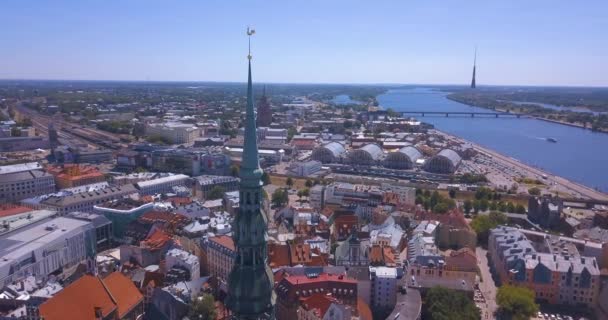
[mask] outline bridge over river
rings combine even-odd
[[[480,112],[458,111],[399,111],[399,113],[405,116],[408,115],[416,115],[424,117],[427,116],[446,116],[444,117],[457,116],[484,117],[493,118],[507,117],[516,118],[527,118],[528,116],[520,114],[511,113],[503,112]]]

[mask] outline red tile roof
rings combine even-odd
[[[171,236],[169,235],[161,229],[155,229],[153,233],[149,235],[146,239],[141,242],[140,246],[145,247],[152,249],[159,249],[165,246],[167,242],[171,240]]]
[[[284,266],[290,266],[290,262],[289,247],[287,244],[269,243],[268,246],[268,258],[270,267],[273,268]]]
[[[305,265],[311,262],[312,258],[310,249],[310,245],[306,244],[293,244],[289,246],[289,248],[292,265],[296,265],[300,264]]]
[[[316,310],[316,313],[319,318],[323,318],[323,317],[333,302],[334,303],[339,303],[337,299],[331,296],[321,293],[313,294],[312,296],[300,298],[301,306],[306,310]]]
[[[221,235],[222,236],[218,236],[209,238],[209,240],[214,242],[220,245],[233,251],[235,251],[236,250],[233,239],[229,236]]]
[[[131,280],[119,272],[114,272],[103,280],[108,290],[111,294],[118,308],[118,317],[122,318],[143,301],[143,296],[135,286]]]
[[[0,207],[0,217],[5,217],[27,212],[33,210],[30,208],[16,205],[12,204],[1,204]]]
[[[95,311],[98,307],[104,319],[118,308],[104,287],[102,280],[94,276],[89,275],[85,275],[62,290],[53,297],[39,306],[40,316],[47,320],[93,320],[97,319]]]
[[[293,275],[285,278],[285,279],[293,285],[313,283],[330,282],[352,283],[356,284],[358,282],[354,279],[350,278],[344,275],[339,275],[333,274],[323,273],[315,277],[309,277],[305,275]]]
[[[365,301],[358,297],[357,302],[357,307],[358,315],[360,320],[371,320],[373,319],[372,314],[372,312],[369,306]]]

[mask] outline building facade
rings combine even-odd
[[[31,166],[19,165],[12,166],[6,166],[0,167],[0,203],[14,202],[33,197],[54,192],[55,190],[55,181],[52,175],[49,174],[40,169],[30,170],[25,170]]]
[[[490,231],[488,250],[494,269],[499,277],[502,284],[524,286],[535,292],[536,300],[544,303],[588,307],[597,306],[600,287],[600,272],[596,258],[582,256],[571,246],[566,250],[558,245],[557,251],[550,248],[550,252],[538,252],[532,242],[517,228],[501,226]]]

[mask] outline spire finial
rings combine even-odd
[[[248,59],[250,60],[252,59],[251,50],[251,37],[254,33],[255,35],[255,30],[251,28],[248,25],[247,29],[248,41]]]

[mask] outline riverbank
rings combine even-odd
[[[608,159],[608,135],[565,125],[560,125],[546,121],[540,121],[526,116],[518,119],[514,117],[497,118],[491,117],[424,117],[424,121],[433,124],[435,128],[513,158],[532,167],[545,170],[594,189],[608,192],[608,174],[605,170],[606,159]],[[399,112],[407,112],[423,110],[431,112],[487,112],[488,109],[470,106],[446,98],[446,93],[429,88],[415,88],[411,89],[393,89],[378,97],[379,104]],[[549,143],[546,138],[555,138],[559,143]]]
[[[449,100],[473,107],[481,108],[497,112],[504,113],[510,113],[530,117],[534,119],[577,128],[593,131],[593,132],[608,133],[608,128],[600,128],[595,130],[591,127],[589,127],[582,123],[578,122],[574,122],[574,123],[561,120],[551,119],[545,117],[539,116],[535,116],[531,113],[523,112],[517,112],[510,109],[509,110],[499,107],[491,107],[482,105],[478,105],[467,102],[467,101],[455,98],[449,94],[445,96]],[[541,108],[543,108],[541,105],[535,104]],[[545,108],[544,109],[552,110],[553,109]]]
[[[546,183],[554,183],[569,192],[574,192],[585,198],[599,200],[608,201],[608,194],[604,193],[554,174],[531,166],[511,157],[506,156],[498,152],[465,139],[452,134],[447,133],[437,129],[433,129],[437,132],[453,140],[464,143],[470,144],[475,149],[492,157],[493,160],[502,162],[504,164],[518,168],[520,170],[528,172],[528,175],[532,177],[537,176],[546,176],[547,178]]]
[[[567,126],[574,127],[600,133],[608,133],[608,129],[604,129],[594,130],[591,128],[579,123],[571,123],[564,121],[557,120],[540,117],[532,117],[535,119],[539,120]]]

